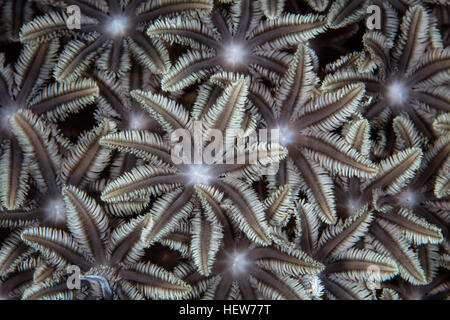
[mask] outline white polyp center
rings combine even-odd
[[[350,213],[354,213],[353,214],[360,210],[361,206],[361,202],[357,199],[348,199],[347,203],[347,207]]]
[[[128,24],[127,19],[123,17],[119,16],[112,18],[109,22],[107,26],[107,31],[114,36],[122,36],[125,34]]]
[[[244,63],[247,53],[243,45],[239,43],[232,42],[225,46],[224,47],[223,58],[226,64],[229,66],[233,67]]]
[[[292,142],[295,135],[295,133],[290,127],[286,126],[281,126],[283,127],[278,127],[279,141],[280,144],[284,146],[288,145]],[[271,142],[278,142],[276,141],[272,141],[274,140],[273,138]]]
[[[65,223],[66,217],[66,213],[64,201],[61,199],[57,198],[57,199],[50,200],[45,207],[46,216],[47,220],[57,224],[61,224]]]
[[[191,184],[208,184],[211,180],[212,178],[209,167],[204,165],[198,164],[200,165],[191,165],[188,173],[189,179]]]
[[[128,128],[134,130],[141,130],[146,129],[149,127],[149,123],[148,119],[145,115],[137,113],[133,113],[129,116],[128,123]]]
[[[408,90],[404,83],[397,81],[392,83],[387,87],[387,97],[391,103],[391,104],[396,105],[400,105],[404,104],[407,100]]]
[[[236,251],[231,257],[231,266],[233,274],[237,275],[245,273],[248,269],[249,262],[245,253]]]
[[[407,207],[412,207],[416,205],[416,204],[421,201],[418,198],[418,197],[417,193],[413,192],[414,191],[407,189],[409,190],[407,190],[400,194],[402,204]]]
[[[9,120],[11,117],[17,110],[16,106],[12,105],[8,105],[6,106],[1,106],[0,109],[0,129],[8,129],[9,127]]]

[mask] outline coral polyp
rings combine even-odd
[[[0,249],[0,300],[401,300],[449,300],[450,294],[450,62],[448,1],[420,0],[32,0],[0,0]]]

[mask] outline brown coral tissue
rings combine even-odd
[[[0,300],[181,300],[186,299],[239,300],[446,300],[450,299],[450,2],[443,0],[0,0]]]

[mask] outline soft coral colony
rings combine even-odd
[[[0,299],[448,299],[450,295],[450,87],[450,50],[448,46],[449,5],[446,1],[416,0],[331,1],[325,0],[62,0],[0,1],[2,20],[0,67],[0,214],[1,236],[0,259]],[[200,149],[206,151],[214,145],[211,133],[239,132],[248,139],[241,145],[235,135],[224,140],[224,149],[206,164],[187,164],[174,157],[170,137],[182,130],[191,144],[197,144],[196,126],[202,122]],[[366,22],[369,5],[379,6],[381,22],[379,29],[368,28]],[[278,130],[281,139],[254,140],[249,137],[264,130]],[[80,28],[69,28],[70,8],[80,8]],[[73,286],[73,266],[79,270],[79,286]],[[255,163],[236,162],[262,154]],[[268,164],[278,166],[276,173],[266,171]]]

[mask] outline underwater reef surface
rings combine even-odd
[[[7,0],[0,1],[0,299],[171,299],[200,299],[405,300],[450,298],[450,1],[443,0]]]

